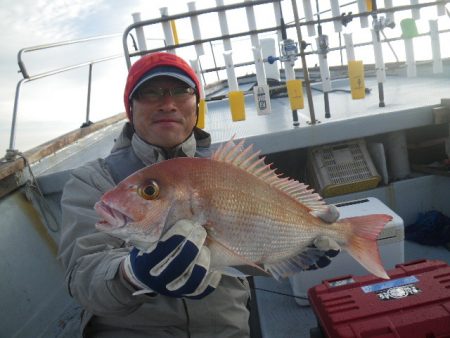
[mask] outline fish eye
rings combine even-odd
[[[153,200],[157,198],[158,198],[160,191],[159,187],[156,181],[152,180],[148,182],[147,182],[139,187],[138,190],[138,194],[143,198],[147,200]]]

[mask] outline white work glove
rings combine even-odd
[[[181,297],[200,299],[212,292],[220,282],[221,273],[216,271],[210,273],[210,250],[204,244],[207,234],[203,227],[195,224],[188,220],[178,220],[161,238],[151,250],[144,253],[135,247],[126,258],[123,266],[126,279],[145,292],[153,292],[167,296],[180,298]]]

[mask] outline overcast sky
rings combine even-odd
[[[123,52],[121,35],[127,26],[132,24],[132,13],[140,11],[142,20],[160,17],[159,7],[167,6],[170,14],[186,12],[188,0],[47,0],[0,0],[0,28],[1,32],[0,71],[0,158],[9,144],[9,134],[16,84],[23,77],[18,73],[17,54],[21,48],[51,43],[114,34],[119,35],[108,39],[79,45],[23,54],[23,58],[30,75],[36,75],[53,69],[101,58]],[[61,133],[79,127],[85,118],[88,68],[87,67],[31,82],[25,83],[22,87],[18,112],[16,148],[25,150]],[[122,95],[126,73],[125,60],[121,58],[116,60],[94,65],[91,104],[91,120],[95,121],[119,112],[123,111]],[[259,27],[274,25],[273,5],[269,4],[255,10]],[[216,14],[202,18],[201,24],[203,37],[216,35],[220,32]],[[230,26],[230,33],[236,33],[247,29],[244,9],[228,17]],[[178,33],[181,42],[186,39],[193,39],[189,19],[177,21]],[[162,32],[161,27],[149,29],[148,38],[151,45],[153,37],[159,39],[157,43],[161,44]],[[196,0],[197,9],[207,8],[215,6],[215,0]],[[225,0],[226,5],[240,0]],[[245,48],[250,56],[251,49]]]
[[[18,73],[17,54],[21,48],[56,42],[87,38],[102,35],[118,34],[118,36],[98,42],[44,51],[24,54],[25,63],[31,75],[37,74],[50,70],[116,54],[122,53],[121,35],[126,27],[132,23],[132,13],[141,11],[143,19],[150,19],[159,16],[159,7],[168,6],[170,15],[187,9],[186,0],[169,1],[155,0],[0,0],[0,37],[1,41],[0,58],[0,158],[9,143],[9,134],[16,84],[23,77]],[[30,142],[22,140],[29,138],[34,129],[54,129],[59,126],[69,130],[78,127],[83,121],[85,113],[88,71],[87,66],[83,69],[71,71],[64,74],[23,84],[19,109],[17,145],[28,147]],[[96,96],[92,98],[92,108],[94,121],[123,110],[121,92],[123,88],[126,71],[124,58],[94,66],[93,73],[95,83],[92,89]],[[97,94],[110,98],[105,105],[96,100]],[[210,4],[211,1],[199,0],[199,6]],[[76,105],[71,99],[76,97]],[[112,82],[117,85],[111,87]]]
[[[18,73],[17,54],[21,48],[44,44],[105,35],[118,34],[114,37],[86,44],[32,53],[25,53],[24,59],[30,73],[37,74],[50,70],[116,54],[122,53],[121,36],[126,27],[132,23],[132,13],[141,12],[142,19],[152,19],[160,16],[159,7],[167,6],[170,14],[186,12],[188,0],[4,0],[0,1],[0,157],[9,144],[9,132],[16,84],[23,77]],[[26,150],[62,133],[79,127],[85,119],[88,67],[24,84],[20,100],[16,148]],[[91,107],[91,120],[95,121],[119,112],[123,111],[122,94],[126,73],[125,60],[121,58],[94,66]],[[269,4],[255,7],[257,26],[261,28],[275,25],[273,7]],[[217,13],[202,19],[201,24],[203,37],[218,35],[219,29]],[[230,33],[247,30],[245,11],[228,14]],[[370,29],[360,30],[359,21],[355,20],[345,29],[353,33],[355,43],[370,36]],[[180,40],[193,38],[188,20],[177,22]],[[242,45],[233,41],[234,56],[252,55],[250,45]],[[419,32],[428,31],[428,19],[436,18],[435,9],[427,15],[422,14],[422,20],[418,21]],[[338,39],[332,24],[324,25],[324,32],[330,35],[330,43],[336,47]],[[282,2],[286,22],[292,21],[291,0]],[[215,6],[215,0],[196,0],[197,10]],[[423,42],[415,41],[417,55],[424,52],[430,54],[430,47],[423,48]],[[441,16],[439,23],[440,27],[449,27],[450,18]],[[147,38],[162,38],[161,29],[150,32]],[[388,37],[399,36],[399,24],[396,29],[385,31]],[[385,61],[393,61],[393,54],[384,48]],[[404,46],[398,42],[396,49],[398,55],[404,54]],[[364,63],[373,63],[373,53],[369,52]],[[308,66],[317,64],[317,57],[311,55]],[[329,1],[321,0],[322,10],[329,8]],[[405,0],[393,0],[395,6],[410,2]],[[309,37],[304,33],[306,40],[315,45],[314,37]],[[219,64],[223,64],[222,55],[216,55]],[[239,0],[224,0],[226,5]],[[335,53],[328,58],[340,59]],[[410,12],[404,12],[403,16],[410,16]],[[298,10],[302,12],[301,0]],[[443,53],[443,57],[449,57],[448,53]],[[341,0],[341,4],[351,1]]]

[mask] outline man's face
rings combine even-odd
[[[146,95],[139,95],[139,92],[144,93],[150,89],[155,88],[170,89],[184,87],[189,87],[186,83],[171,77],[158,77],[143,84],[135,96],[132,101],[132,107],[133,125],[136,132],[142,139],[149,143],[168,149],[172,148],[182,143],[191,134],[196,122],[196,98],[195,94],[189,95],[184,95],[181,97],[172,96],[166,91],[164,96],[155,99],[146,98]]]

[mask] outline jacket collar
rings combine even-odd
[[[168,159],[178,157],[195,157],[197,146],[206,148],[210,146],[211,142],[210,134],[202,130],[195,127],[193,133],[183,143],[168,151],[159,147],[148,143],[141,138],[134,132],[133,128],[129,122],[126,122],[120,135],[116,141],[112,151],[113,152],[131,145],[138,158],[146,165],[148,165]]]
[[[178,157],[194,157],[196,150],[196,143],[195,138],[193,134],[184,142],[176,147],[169,150],[166,150],[162,148],[148,143],[143,140],[135,133],[132,137],[131,143],[135,153],[142,162],[146,165],[148,165],[168,159]]]

